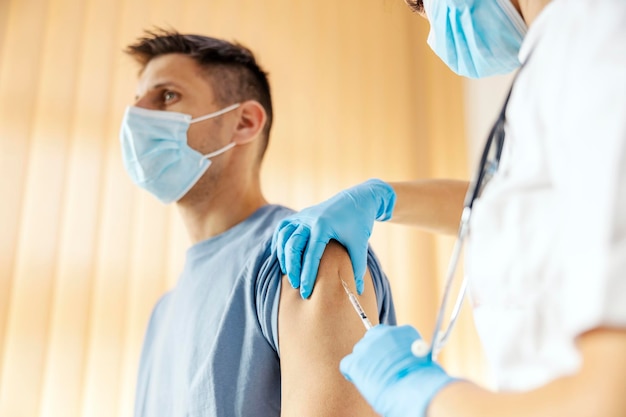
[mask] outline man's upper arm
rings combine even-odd
[[[281,371],[281,399],[282,417],[329,416],[373,416],[377,415],[360,395],[355,387],[345,379],[339,370],[339,361],[352,351],[354,345],[365,333],[365,329],[359,317],[353,308],[341,284],[341,278],[355,291],[353,273],[349,257],[344,248],[333,241],[327,247],[321,260],[314,291],[308,300],[301,299],[299,292],[291,288],[285,277],[283,278],[278,317],[278,325]],[[379,324],[376,297],[369,270],[365,277],[364,291],[359,300],[373,325]]]

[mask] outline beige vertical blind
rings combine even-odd
[[[460,80],[450,74],[426,47],[427,23],[409,12],[401,0],[323,0],[317,1],[249,0],[0,0],[0,417],[132,416],[135,378],[144,330],[153,304],[176,280],[189,242],[174,207],[166,207],[131,184],[122,167],[118,141],[120,117],[134,95],[136,66],[120,51],[145,30],[157,26],[236,40],[250,47],[270,73],[275,103],[275,125],[263,171],[264,189],[269,200],[299,209],[320,201],[344,188],[374,176],[393,181],[438,176],[467,177]],[[442,277],[451,242],[398,226],[378,225],[372,242],[392,282],[400,322],[415,324],[428,335],[439,298],[440,284],[431,277]],[[463,361],[454,360],[478,351],[467,321],[446,358],[463,372]]]

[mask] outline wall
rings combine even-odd
[[[237,40],[252,48],[270,73],[275,99],[275,127],[263,171],[264,189],[269,200],[298,208],[313,204],[350,185],[371,177],[398,180],[438,176],[467,177],[467,164],[461,82],[436,60],[425,44],[428,24],[409,12],[402,1],[385,0],[365,2],[355,0],[303,2],[280,0],[1,0],[0,5],[0,339],[0,415],[10,417],[57,416],[131,416],[137,365],[142,337],[151,308],[160,295],[175,283],[188,241],[174,207],[166,207],[132,186],[122,168],[117,135],[124,107],[133,101],[136,66],[120,51],[146,28],[160,26]],[[451,241],[390,225],[378,225],[372,241],[393,284],[400,321],[416,324],[425,335],[430,334],[441,285],[431,277],[443,277]],[[475,342],[459,333],[458,349],[468,353],[476,349]],[[453,363],[458,351],[451,350],[446,360]],[[463,363],[453,366],[463,373]]]

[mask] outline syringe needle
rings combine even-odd
[[[351,292],[346,283],[342,279],[341,281],[344,289],[349,298],[352,305],[359,316],[366,329],[368,330],[373,327],[367,316],[364,311],[355,295]]]

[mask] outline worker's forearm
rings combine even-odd
[[[418,181],[389,183],[393,188],[397,196],[391,222],[402,224],[411,225],[427,231],[450,234],[456,233],[462,210],[464,198],[469,182],[454,180],[421,180]]]
[[[429,409],[428,417],[552,417],[557,416],[580,417],[613,417],[624,416],[615,412],[601,413],[600,409],[604,408],[602,404],[596,404],[591,393],[595,388],[587,387],[590,392],[582,395],[576,395],[575,386],[572,382],[565,379],[558,382],[536,390],[524,393],[496,393],[488,391],[470,383],[454,383],[445,388],[435,397]]]
[[[442,390],[433,400],[429,408],[428,417],[544,417],[564,416],[573,417],[590,417],[598,415],[592,412],[581,413],[586,408],[580,402],[580,397],[576,398],[566,387],[558,390],[544,388],[530,392],[522,393],[496,393],[489,391],[470,383],[462,382],[452,384]],[[573,406],[575,401],[579,402],[578,407]]]
[[[589,332],[578,339],[584,365],[577,374],[560,378],[540,388],[522,393],[494,393],[467,382],[453,383],[444,388],[435,396],[429,408],[428,417],[552,417],[557,416],[580,417],[622,417],[626,415],[626,397],[623,392],[626,381],[626,330],[597,329]]]

